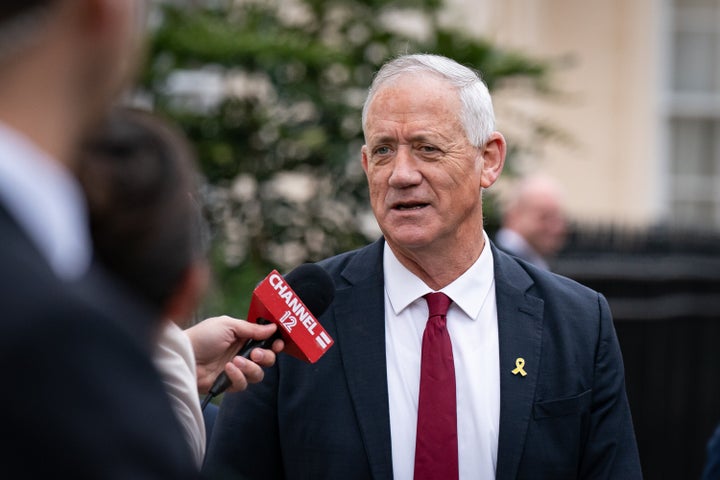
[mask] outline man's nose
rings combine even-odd
[[[393,170],[389,180],[389,186],[396,188],[402,188],[418,184],[422,181],[422,175],[419,169],[419,161],[415,158],[411,147],[407,145],[400,145],[393,161]]]

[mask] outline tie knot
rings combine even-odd
[[[448,296],[441,292],[436,292],[424,295],[428,305],[429,313],[429,317],[438,316],[445,316],[452,300]]]

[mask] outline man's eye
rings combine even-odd
[[[378,147],[374,150],[374,154],[381,155],[385,155],[389,153],[390,153],[390,151],[389,147],[383,146],[379,147]]]

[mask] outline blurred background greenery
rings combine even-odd
[[[213,285],[199,318],[222,313],[245,318],[252,289],[273,267],[284,273],[303,262],[316,260],[369,243],[380,235],[369,207],[365,177],[360,164],[362,102],[375,71],[390,57],[404,53],[439,53],[479,71],[492,92],[510,80],[538,92],[549,92],[550,65],[517,52],[503,50],[446,26],[439,21],[443,1],[322,0],[209,1],[157,2],[150,20],[151,34],[147,57],[137,97],[153,109],[178,123],[194,143],[205,180],[203,198],[209,226],[214,274]],[[485,196],[487,227],[491,230],[498,222],[492,196]],[[524,147],[509,139],[509,170],[514,152]],[[529,124],[529,128],[547,132],[547,125]]]

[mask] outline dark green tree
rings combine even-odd
[[[427,52],[446,55],[481,72],[491,91],[508,78],[522,78],[536,88],[545,89],[547,65],[439,25],[440,0],[394,1],[379,0],[207,1],[183,5],[161,4],[155,17],[141,88],[155,110],[177,121],[194,143],[207,181],[206,205],[211,228],[216,285],[205,309],[244,317],[253,286],[273,267],[283,272],[305,261],[311,261],[365,244],[378,236],[369,207],[366,184],[359,160],[362,138],[360,110],[373,74],[386,59],[401,53]]]

